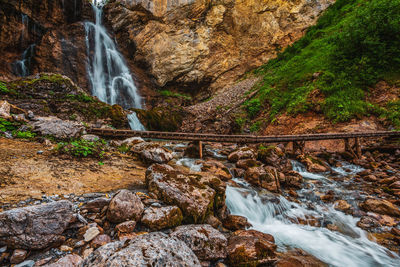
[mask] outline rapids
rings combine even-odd
[[[387,249],[368,239],[366,232],[356,226],[358,219],[334,209],[333,205],[326,204],[321,201],[316,201],[316,192],[329,190],[333,189],[341,194],[342,198],[350,200],[357,192],[344,188],[347,179],[337,181],[328,174],[315,174],[307,172],[301,164],[295,161],[291,163],[294,170],[298,171],[304,178],[307,186],[298,191],[300,204],[292,202],[282,196],[255,189],[241,179],[235,179],[241,186],[240,188],[228,186],[226,193],[226,203],[232,214],[245,216],[255,229],[273,235],[280,251],[284,251],[293,248],[299,248],[313,255],[331,266],[399,266],[400,258]],[[363,169],[357,166],[345,163],[342,168],[333,168],[337,177],[349,176]],[[330,223],[338,227],[338,231],[332,231],[324,227],[298,224],[299,219],[319,218],[323,225]],[[359,195],[355,197],[363,198]]]

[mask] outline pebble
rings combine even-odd
[[[10,262],[13,264],[20,263],[24,261],[26,259],[27,255],[27,251],[25,250],[19,249],[15,249],[13,252],[12,257],[11,255]]]
[[[7,246],[2,246],[4,247],[0,247],[0,253],[6,252],[7,248]]]
[[[85,232],[84,237],[85,242],[88,242],[95,238],[96,236],[100,234],[100,232],[97,227],[92,227],[90,228]]]

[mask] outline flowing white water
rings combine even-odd
[[[13,70],[16,75],[21,77],[25,77],[29,75],[30,73],[31,58],[32,58],[34,54],[35,44],[31,44],[23,53],[21,59],[13,63]]]
[[[228,187],[226,191],[226,203],[232,214],[246,216],[255,229],[273,235],[280,250],[285,250],[289,248],[300,248],[332,266],[399,266],[400,258],[388,250],[369,240],[364,231],[356,226],[358,219],[336,210],[330,205],[319,202],[313,201],[314,209],[310,210],[306,203],[308,199],[303,199],[302,204],[291,202],[281,196],[259,193],[245,183],[241,183],[242,188]],[[332,231],[323,227],[317,227],[295,223],[300,219],[304,220],[307,218],[318,218],[321,224],[333,224],[338,227],[338,231]],[[304,178],[320,180],[320,176],[327,180],[329,179],[323,175],[315,176],[305,171],[302,165],[294,163],[294,168],[299,168]],[[348,165],[352,172],[356,167]],[[316,188],[311,187],[309,194]],[[339,188],[344,192],[345,188]],[[302,189],[303,193],[308,189]]]
[[[89,22],[85,22],[87,52],[89,58],[88,73],[92,88],[92,93],[102,101],[112,105],[117,104],[121,105],[124,109],[133,108],[142,108],[141,99],[134,82],[133,78],[127,65],[121,53],[119,52],[113,39],[111,39],[102,23],[102,8],[106,1],[104,0],[92,0],[92,4],[95,16],[95,23]],[[142,130],[144,127],[137,118],[136,114],[132,113],[128,117],[129,122],[133,130]]]
[[[144,126],[142,125],[135,112],[133,112],[127,115],[127,116],[130,127],[133,130],[140,131],[144,131],[146,130]]]

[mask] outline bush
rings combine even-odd
[[[0,132],[13,131],[15,131],[21,124],[17,122],[11,122],[6,120],[2,118],[0,118]]]
[[[63,154],[68,154],[73,156],[82,158],[83,157],[91,157],[102,158],[104,155],[107,143],[103,140],[100,140],[93,142],[88,141],[80,139],[79,140],[75,140],[70,142],[61,142],[57,144],[56,151]]]
[[[0,81],[0,93],[2,93],[6,94],[10,92],[10,90],[8,89],[6,84]]]
[[[33,133],[29,131],[20,132],[22,131],[17,131],[12,134],[17,138],[26,139],[31,139],[35,137],[36,135],[36,133]]]

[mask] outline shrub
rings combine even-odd
[[[19,131],[14,132],[13,134],[16,138],[27,139],[31,139],[35,137],[36,135],[36,133],[33,133],[29,131],[23,131],[25,132]]]
[[[102,158],[104,155],[107,143],[103,140],[100,140],[93,142],[88,141],[80,139],[78,140],[74,140],[70,142],[61,142],[57,144],[56,151],[63,154],[68,154],[77,157],[91,157]]]
[[[10,92],[10,90],[8,89],[6,84],[0,81],[0,93],[2,93],[6,94]]]
[[[2,118],[0,118],[0,132],[13,131],[15,131],[21,124],[17,122],[11,122],[6,120]]]

